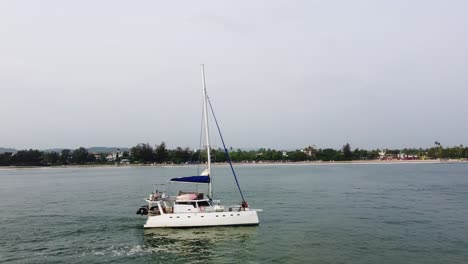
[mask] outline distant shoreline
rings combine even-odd
[[[249,162],[233,163],[233,165],[237,167],[260,166],[303,166],[308,165],[312,166],[329,165],[376,165],[409,164],[460,164],[468,163],[468,160],[456,160],[452,159],[446,160],[430,159],[432,160],[365,160],[343,161],[312,161],[290,162]],[[186,167],[197,166],[200,164],[130,164],[126,165],[122,164],[117,166],[113,164],[92,164],[88,165],[71,165],[49,166],[0,166],[0,170],[19,169],[51,169],[96,168],[123,168],[146,167]],[[228,163],[212,163],[213,166],[228,166]]]

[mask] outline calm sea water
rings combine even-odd
[[[239,227],[155,230],[143,230],[145,218],[134,214],[139,206],[145,204],[142,198],[152,191],[152,184],[177,176],[193,175],[197,167],[64,168],[0,170],[0,262],[13,263],[241,263],[468,263],[468,164],[351,165],[242,166],[237,169],[246,197],[252,207],[265,209],[260,215],[261,224],[257,227]],[[215,167],[215,194],[227,203],[240,201],[227,167]]]

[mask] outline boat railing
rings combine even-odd
[[[166,184],[153,184],[153,192],[157,192],[166,193]]]

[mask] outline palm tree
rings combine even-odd
[[[442,147],[440,142],[436,141],[433,143],[438,146],[438,158],[441,159],[442,155]]]

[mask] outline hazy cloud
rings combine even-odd
[[[167,2],[159,1],[4,1],[0,3],[0,147],[34,148],[93,146],[131,146],[140,142],[158,143],[164,139],[170,146],[197,146],[201,106],[200,63],[206,63],[208,89],[229,145],[236,147],[254,147],[297,148],[310,145],[339,147],[347,142],[359,148],[419,146],[430,146],[436,139],[445,145],[468,144],[466,136],[468,108],[467,99],[468,19],[465,14],[468,4],[464,1],[359,1],[246,1]]]

